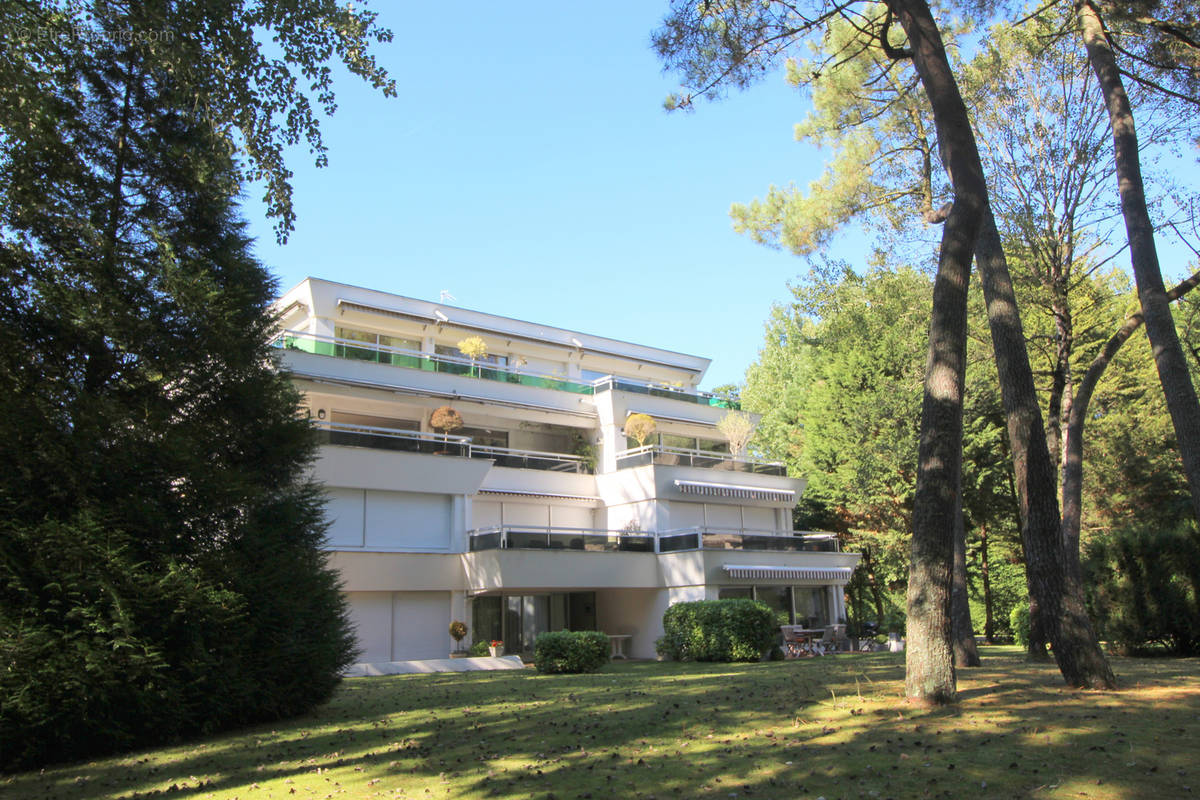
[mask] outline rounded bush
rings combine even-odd
[[[534,661],[539,673],[574,673],[593,672],[608,662],[610,649],[609,639],[605,634],[597,631],[557,631],[540,633],[535,642]]]
[[[664,636],[655,644],[659,655],[680,661],[703,661],[744,662],[757,661],[775,644],[778,630],[773,612],[764,604],[746,599],[713,600],[678,603],[668,608],[663,617]]]

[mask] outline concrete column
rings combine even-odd
[[[462,621],[470,628],[472,624],[466,592],[462,591],[450,591],[450,619]],[[469,647],[472,642],[472,631],[468,630],[468,636],[463,641],[463,647]],[[449,647],[448,652],[454,649],[455,645],[453,638],[449,638]]]
[[[450,529],[449,533],[450,551],[455,552],[467,552],[468,546],[466,530],[469,519],[469,499],[464,495],[452,495],[451,500]]]
[[[326,318],[314,317],[310,320],[309,331],[316,335],[333,337],[334,333],[335,325],[333,321]]]

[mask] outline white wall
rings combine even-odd
[[[634,658],[652,658],[656,657],[655,642],[662,634],[662,616],[668,606],[669,592],[665,590],[598,590],[596,594],[597,628],[608,634],[628,634],[633,637],[625,645],[626,654]]]
[[[355,629],[360,651],[358,662],[379,662],[447,657],[452,645],[448,632],[451,608],[451,593],[438,591],[415,591],[411,592],[350,592],[346,594],[349,606],[351,623]]]
[[[401,551],[446,551],[450,549],[453,514],[453,498],[448,495],[340,488],[327,489],[329,500],[326,512],[331,522],[328,534],[328,546],[347,549],[354,548]]]

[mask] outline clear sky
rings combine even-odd
[[[677,84],[662,72],[648,42],[666,3],[643,2],[462,4],[454,16],[435,4],[373,4],[395,41],[375,48],[380,61],[397,81],[399,98],[386,98],[347,75],[338,81],[338,112],[323,123],[331,165],[318,171],[305,149],[291,154],[298,224],[287,245],[279,247],[257,201],[247,204],[259,256],[287,288],[310,275],[435,301],[447,289],[457,305],[713,358],[704,387],[739,381],[757,354],[771,303],[788,298],[787,282],[807,268],[799,258],[763,247],[731,230],[729,204],[761,196],[771,183],[807,183],[820,173],[821,154],[793,141],[792,125],[803,117],[804,99],[776,73],[752,90],[688,113],[663,111],[662,100]]]

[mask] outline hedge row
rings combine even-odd
[[[764,604],[746,599],[683,602],[670,606],[663,616],[664,636],[657,641],[656,648],[661,656],[681,661],[757,661],[774,646],[778,629],[773,612]]]

